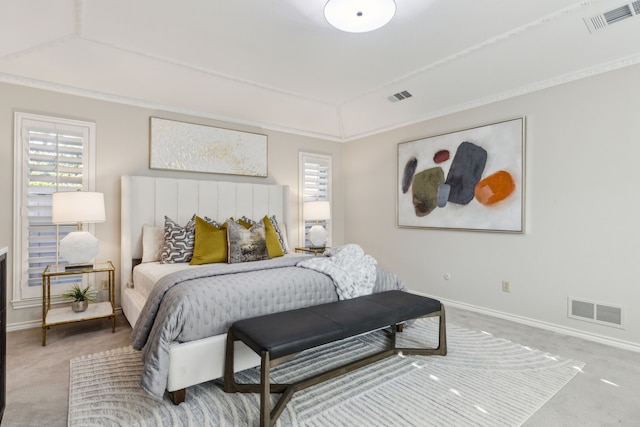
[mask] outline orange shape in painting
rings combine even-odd
[[[488,206],[493,205],[503,200],[512,194],[515,189],[515,183],[513,178],[509,172],[501,170],[481,180],[475,187],[475,198],[482,204]]]

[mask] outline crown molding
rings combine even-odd
[[[640,54],[636,54],[592,67],[549,79],[497,94],[463,103],[435,111],[416,118],[391,124],[347,137],[342,140],[345,142],[360,139],[404,127],[441,117],[491,104],[558,86],[631,66],[640,64]]]
[[[244,126],[293,134],[335,142],[344,142],[340,136],[318,132],[314,132],[292,127],[284,126],[271,123],[253,121],[209,112],[178,107],[172,105],[159,103],[118,95],[50,82],[18,76],[0,72],[0,82],[60,93],[114,103],[127,105],[152,110],[203,118]]]
[[[316,132],[312,132],[297,128],[278,125],[273,123],[251,121],[209,112],[189,109],[96,91],[65,85],[17,76],[5,73],[0,73],[0,81],[2,82],[100,100],[143,108],[209,119],[240,125],[293,134],[335,142],[349,142],[441,117],[502,101],[531,93],[635,65],[640,64],[640,53],[631,56],[577,71],[504,92],[428,113],[410,120],[397,122],[356,134],[346,135],[341,105],[336,107],[336,116],[341,134],[337,135]]]

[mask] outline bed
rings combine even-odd
[[[223,221],[227,218],[251,218],[276,217],[282,229],[291,230],[289,190],[287,186],[277,185],[222,182],[152,177],[124,176],[121,183],[121,303],[124,314],[134,329],[134,347],[144,347],[143,356],[145,367],[140,385],[151,394],[160,398],[166,389],[175,403],[185,400],[185,390],[190,386],[222,377],[224,373],[226,330],[234,320],[266,313],[337,300],[334,282],[327,274],[298,267],[301,261],[314,257],[292,253],[273,259],[231,264],[222,263],[191,266],[187,263],[161,264],[154,262],[141,263],[144,248],[148,252],[148,240],[143,246],[143,229],[147,234],[150,227],[163,227],[166,216],[183,225],[196,215]],[[236,342],[234,367],[238,371],[260,365],[260,358],[242,343]],[[374,292],[395,289],[404,290],[404,285],[392,274],[376,267]],[[204,292],[224,294],[226,299],[209,305],[210,297],[187,296],[189,292]],[[184,312],[199,311],[200,320],[189,320]],[[222,325],[209,326],[209,311]],[[149,329],[143,340],[139,338],[141,329]],[[285,236],[283,247],[291,247]]]

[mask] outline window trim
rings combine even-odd
[[[24,266],[26,262],[28,269],[28,256],[24,256],[24,244],[25,239],[23,233],[29,229],[24,220],[27,219],[28,207],[22,205],[25,181],[28,177],[25,168],[25,141],[23,137],[23,129],[26,121],[34,121],[47,122],[56,125],[80,127],[86,128],[88,133],[86,150],[87,160],[86,176],[83,176],[83,187],[88,191],[95,191],[96,161],[96,123],[71,119],[20,112],[15,111],[14,116],[14,174],[13,209],[13,291],[11,303],[14,309],[41,307],[42,303],[42,292],[40,284],[38,295],[34,295],[34,292],[27,292],[23,283],[24,275]],[[59,297],[52,296],[52,304],[59,303],[63,300]],[[92,233],[96,232],[93,224],[88,224],[88,230]]]
[[[300,247],[304,247],[306,242],[306,237],[305,222],[303,216],[305,196],[305,162],[307,158],[315,158],[323,160],[328,163],[327,192],[326,200],[330,202],[331,208],[333,211],[332,192],[332,156],[327,154],[322,154],[310,152],[301,152],[299,154],[299,204],[298,209],[299,213],[298,236],[298,243]],[[326,227],[328,233],[327,242],[327,246],[331,246],[332,238],[331,221],[329,221]]]

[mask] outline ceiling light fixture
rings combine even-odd
[[[330,0],[325,4],[324,13],[326,19],[333,27],[346,32],[359,33],[372,31],[382,27],[388,23],[393,17],[396,11],[396,5],[394,0]]]

